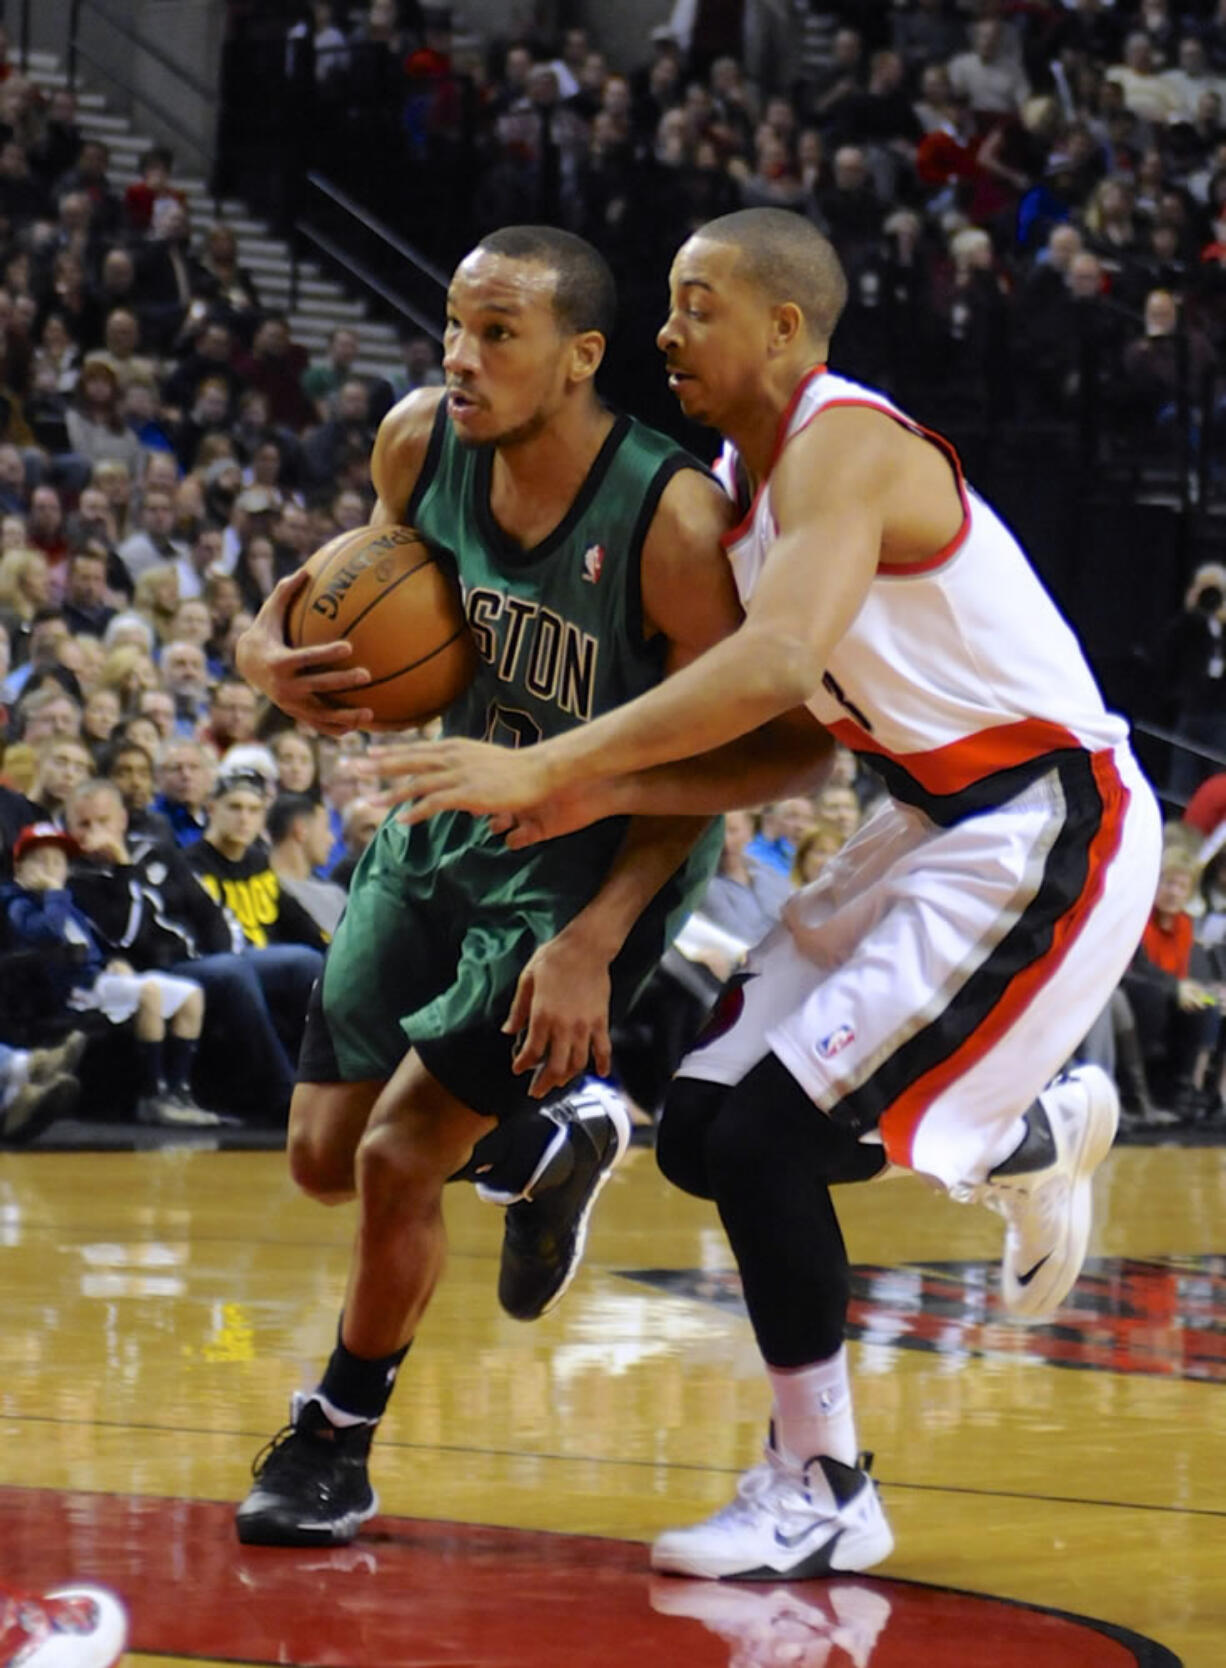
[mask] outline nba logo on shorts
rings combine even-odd
[[[599,582],[605,559],[605,553],[603,547],[598,543],[587,548],[583,555],[583,579],[593,584]]]
[[[815,1048],[820,1058],[827,1060],[834,1058],[854,1041],[856,1034],[853,1025],[844,1022],[824,1038],[820,1039]]]

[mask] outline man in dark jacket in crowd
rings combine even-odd
[[[75,867],[69,884],[74,900],[103,937],[139,969],[150,967],[191,978],[205,989],[207,1001],[206,1057],[211,1039],[224,1040],[229,1073],[227,1103],[278,1121],[286,1115],[294,1078],[293,1060],[314,974],[285,958],[285,946],[263,951],[242,949],[243,938],[220,905],[207,894],[176,846],[127,837],[127,815],[120,793],[111,782],[96,780],[83,784],[69,799],[67,827],[84,850],[85,859]],[[216,1048],[205,1066],[220,1067],[223,1051]]]

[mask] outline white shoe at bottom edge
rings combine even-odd
[[[651,1568],[663,1573],[717,1580],[773,1581],[814,1579],[835,1573],[864,1571],[883,1561],[893,1549],[893,1537],[869,1472],[870,1460],[855,1468],[826,1456],[817,1456],[800,1469],[789,1468],[769,1446],[763,1463],[742,1476],[735,1501],[709,1518],[691,1527],[667,1531],[656,1539],[651,1551]]]

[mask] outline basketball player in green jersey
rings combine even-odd
[[[343,1544],[377,1508],[366,1470],[372,1435],[444,1261],[443,1188],[496,1126],[512,1135],[502,1166],[527,1172],[527,1196],[509,1210],[499,1297],[511,1312],[530,1319],[555,1301],[579,1258],[587,1209],[628,1137],[624,1111],[610,1096],[578,1096],[543,1116],[533,1099],[610,1060],[607,1017],[639,988],[714,866],[719,829],[699,819],[613,819],[524,853],[510,851],[485,820],[459,814],[410,829],[391,816],[361,861],[310,1012],[288,1132],[291,1170],[300,1187],[327,1203],[358,1195],[359,1221],[338,1342],[316,1390],[295,1399],[291,1423],[262,1457],[236,1522],[246,1544]],[[458,267],[448,295],[444,390],[413,393],[382,422],[372,460],[377,523],[411,523],[455,556],[481,661],[473,686],[445,715],[446,732],[518,747],[564,731],[632,698],[736,628],[741,614],[719,540],[730,516],[723,492],[677,445],[602,406],[592,382],[612,323],[613,283],[603,260],[579,238],[547,228],[510,228],[487,237]],[[239,669],[286,711],[334,732],[369,720],[369,713],[341,714],[320,697],[363,682],[340,648],[287,650],[283,620],[296,583],[279,585],[240,647]],[[826,738],[800,713],[710,765],[755,801],[815,780],[825,766]]]

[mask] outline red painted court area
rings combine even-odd
[[[32,1590],[63,1580],[64,1571],[114,1587],[129,1604],[136,1652],[313,1668],[620,1668],[951,1668],[1177,1668],[1178,1660],[1163,1648],[1102,1624],[930,1586],[850,1577],[790,1586],[689,1582],[649,1576],[646,1548],[638,1543],[405,1519],[377,1518],[354,1546],[334,1551],[242,1549],[234,1539],[230,1504],[0,1488],[5,1577]]]

